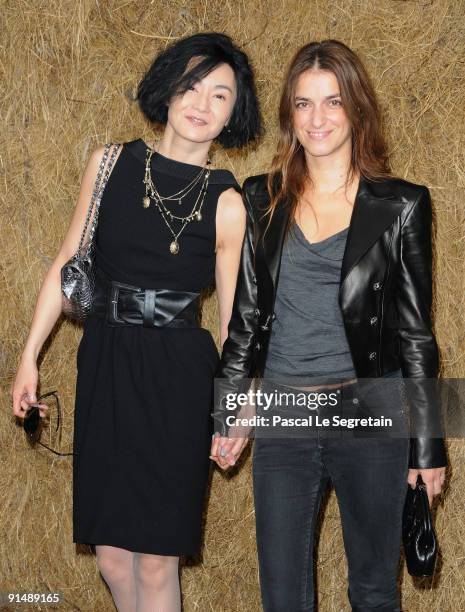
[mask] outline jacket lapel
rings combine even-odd
[[[379,238],[392,224],[397,216],[399,216],[406,202],[384,191],[386,182],[373,183],[361,177],[351,218],[341,269],[341,285],[351,270],[361,258]]]
[[[376,182],[371,182],[361,177],[354,204],[341,269],[341,286],[350,271],[367,251],[390,226],[401,212],[406,203],[402,200],[389,194],[389,190],[386,190],[386,181]],[[268,230],[265,235],[263,254],[275,289],[276,289],[283,246],[286,226],[289,219],[289,207],[285,201],[279,201]],[[267,225],[268,216],[260,221],[263,231]]]

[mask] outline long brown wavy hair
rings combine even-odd
[[[352,126],[352,153],[346,185],[350,184],[357,173],[370,180],[380,180],[391,176],[388,152],[383,132],[381,115],[375,92],[368,75],[359,57],[349,47],[337,40],[329,39],[321,42],[312,42],[299,49],[292,59],[285,78],[279,106],[279,138],[276,151],[268,178],[268,191],[270,195],[270,203],[265,210],[265,216],[269,215],[268,228],[279,200],[284,198],[289,202],[290,208],[288,227],[294,218],[298,201],[305,188],[312,180],[306,163],[304,150],[297,139],[293,127],[294,100],[297,82],[301,74],[310,69],[328,70],[334,74],[339,84],[342,104]]]

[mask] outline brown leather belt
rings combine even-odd
[[[176,291],[169,289],[146,289],[133,285],[109,279],[97,268],[93,297],[92,308],[88,316],[105,317],[108,325],[112,326],[131,325],[141,325],[145,327],[174,327],[183,328],[200,326],[200,292],[192,292]]]

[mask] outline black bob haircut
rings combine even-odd
[[[255,87],[254,76],[247,55],[234,44],[229,36],[219,33],[201,33],[186,37],[172,44],[157,56],[138,86],[137,99],[141,110],[148,120],[153,123],[166,124],[170,100],[176,95],[183,94],[196,82],[202,79],[221,63],[227,63],[235,73],[237,97],[227,128],[223,129],[216,139],[224,148],[240,147],[258,139],[262,131],[261,119]],[[198,57],[200,61],[185,73],[188,63],[194,57]]]

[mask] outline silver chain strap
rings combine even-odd
[[[122,145],[114,145],[110,143],[104,145],[104,153],[100,163],[89,208],[87,213],[84,227],[77,252],[80,254],[84,243],[85,236],[94,205],[96,208],[87,244],[87,251],[82,257],[89,258],[94,245],[93,239],[98,220],[99,210],[101,199],[109,177],[116,155]],[[110,151],[113,146],[113,150],[110,159],[105,171],[106,164]]]

